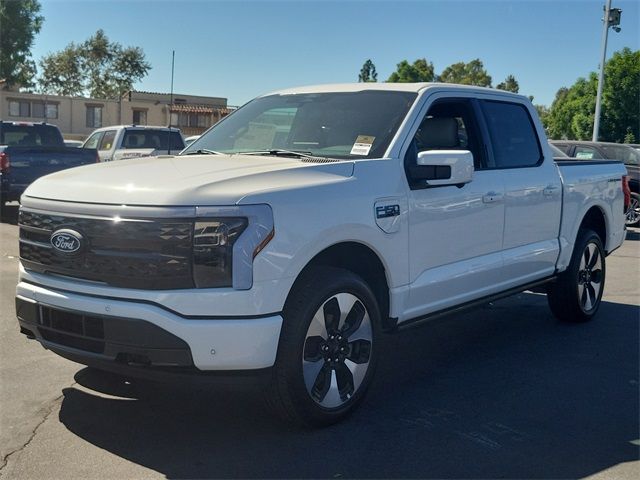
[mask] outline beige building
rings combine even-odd
[[[166,126],[170,124],[181,129],[184,136],[199,134],[235,109],[228,106],[226,98],[173,94],[173,104],[170,94],[147,92],[131,91],[124,94],[120,100],[110,100],[26,93],[4,90],[0,89],[0,119],[10,121],[46,122],[58,125],[65,138],[82,140],[96,128],[113,125],[126,124]]]

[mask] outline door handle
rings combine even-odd
[[[503,197],[503,193],[493,192],[489,192],[482,197],[483,203],[493,203],[497,202],[502,201]]]
[[[548,196],[552,196],[556,194],[559,191],[559,187],[554,185],[550,185],[543,189],[543,195]]]

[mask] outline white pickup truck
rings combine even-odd
[[[169,127],[130,125],[119,125],[100,128],[94,131],[85,141],[81,148],[97,149],[100,161],[103,162],[128,159],[163,154],[176,154],[185,148],[186,144],[179,129]]]
[[[23,194],[19,219],[21,263],[16,305],[21,331],[56,353],[80,363],[133,376],[252,380],[264,385],[268,403],[287,420],[309,425],[325,425],[342,419],[360,403],[372,379],[384,333],[531,288],[546,290],[552,312],[562,321],[586,322],[598,311],[605,281],[605,257],[621,245],[624,237],[623,164],[613,161],[555,161],[534,108],[526,97],[489,89],[429,83],[425,84],[356,84],[307,87],[275,92],[253,100],[211,128],[179,156],[159,156],[76,168],[39,179]]]

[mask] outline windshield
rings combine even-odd
[[[601,145],[600,147],[604,152],[608,159],[613,159],[622,161],[626,164],[639,165],[640,163],[640,152],[628,146],[622,145]]]
[[[182,150],[184,147],[184,142],[180,134],[175,131],[144,129],[135,130],[126,130],[123,139],[121,148],[126,149],[146,149],[151,148],[157,150],[167,150],[168,141],[170,137],[170,150]]]
[[[374,158],[383,156],[390,142],[417,95],[410,92],[368,90],[359,92],[292,94],[261,97],[250,102],[217,124],[190,145],[182,154],[206,150],[230,154],[282,150],[301,152],[316,156],[344,159]]]

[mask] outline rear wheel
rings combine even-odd
[[[377,355],[377,342],[380,320],[379,308],[371,289],[360,277],[346,270],[327,267],[316,267],[307,272],[294,288],[283,312],[284,321],[279,348],[272,381],[267,392],[267,403],[279,416],[292,423],[310,426],[325,426],[341,420],[357,407],[362,400],[373,376]]]
[[[640,223],[640,195],[636,193],[631,193],[630,203],[627,209],[625,217],[625,225],[629,227],[637,227]]]
[[[6,195],[4,195],[0,194],[0,218],[4,218],[6,215],[7,211],[6,204],[7,200]]]
[[[555,283],[549,285],[547,293],[549,305],[554,315],[560,320],[570,322],[584,322],[590,320],[596,314],[601,302],[606,277],[605,254],[601,240],[596,233],[588,229],[580,229],[568,269],[560,275]]]

